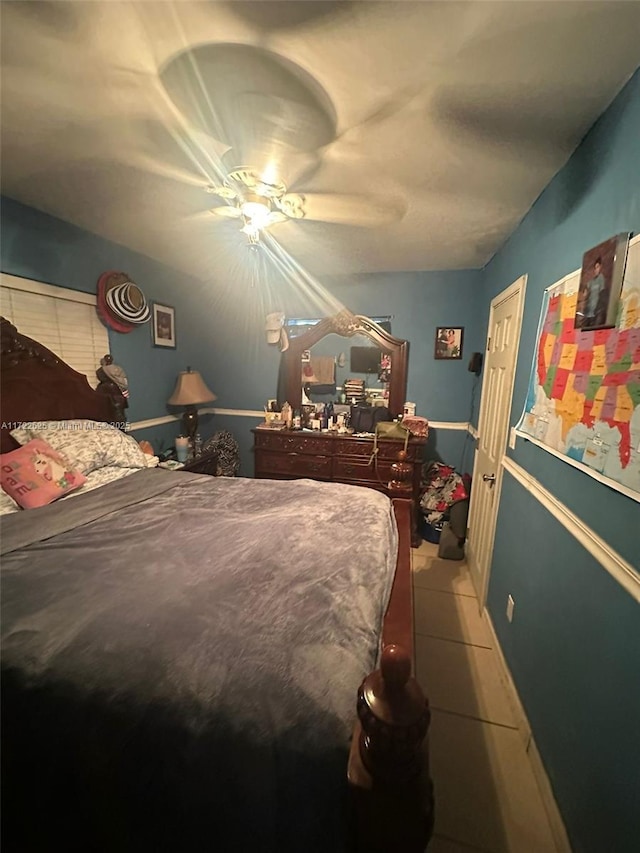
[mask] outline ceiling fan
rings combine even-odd
[[[215,195],[226,203],[211,208],[209,212],[221,219],[242,221],[241,231],[246,234],[250,244],[259,244],[261,232],[273,225],[293,220],[303,220],[368,228],[392,223],[401,218],[406,210],[406,202],[396,197],[313,192],[307,193],[289,192],[284,181],[274,175],[274,170],[267,167],[264,171],[248,166],[242,166],[228,171],[225,178],[218,184],[208,185],[207,192]]]
[[[308,72],[287,58],[259,46],[227,43],[205,43],[187,49],[170,59],[160,70],[160,80],[173,105],[201,139],[204,151],[214,144],[226,146],[224,153],[215,156],[217,178],[209,183],[208,190],[222,202],[210,211],[220,219],[234,219],[241,222],[241,229],[253,244],[258,242],[261,230],[294,219],[366,227],[386,224],[402,217],[407,204],[385,195],[293,191],[312,175],[318,187],[317,175],[326,147],[337,139],[335,110],[326,92]]]
[[[292,219],[302,219],[305,215],[305,197],[296,193],[288,193],[284,183],[274,178],[270,179],[250,167],[241,167],[228,173],[226,180],[219,186],[212,185],[207,188],[207,192],[214,194],[228,203],[212,208],[210,213],[225,218],[243,219],[244,224],[241,231],[247,235],[250,244],[258,244],[261,230],[274,224]]]

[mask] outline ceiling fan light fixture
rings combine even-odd
[[[255,194],[246,194],[241,204],[240,209],[253,228],[258,229],[264,227],[268,224],[271,207],[269,200]]]
[[[247,221],[241,230],[247,237],[248,243],[250,246],[254,246],[259,245],[260,241],[260,230]]]
[[[245,215],[243,218],[244,224],[240,231],[250,237],[256,237],[258,240],[261,226],[257,225],[255,221]]]

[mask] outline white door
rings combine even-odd
[[[491,563],[502,474],[502,460],[506,446],[508,428],[526,282],[524,275],[493,300],[491,304],[478,430],[479,436],[474,462],[470,507],[467,557],[481,611],[485,603]]]

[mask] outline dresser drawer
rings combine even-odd
[[[256,460],[258,476],[265,476],[269,474],[288,475],[294,477],[324,478],[331,479],[331,458],[327,456],[310,456],[293,453],[280,453],[261,450]]]
[[[373,439],[336,438],[333,443],[334,447],[334,454],[337,456],[361,456],[369,458],[373,450]]]
[[[373,451],[374,439],[338,439],[333,442],[335,446],[334,452],[335,456],[360,456],[369,458]],[[404,442],[393,440],[378,440],[378,457],[396,461],[398,452],[404,449]],[[411,461],[419,459],[422,451],[422,444],[413,444],[409,443],[407,447],[407,458]]]
[[[287,452],[294,452],[302,454],[329,454],[331,445],[331,437],[323,437],[299,432],[275,431],[271,433],[266,430],[262,432],[255,430],[255,448],[260,449],[277,450]]]
[[[349,458],[342,457],[333,459],[333,479],[345,482],[369,482],[386,484],[390,478],[392,462],[380,461],[379,459],[376,466],[368,464],[368,459],[355,457]]]

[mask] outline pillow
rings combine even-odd
[[[63,495],[79,487],[87,481],[84,475],[70,466],[65,458],[44,441],[35,439],[17,449],[5,454],[0,454],[0,484],[3,490],[23,508],[28,509],[47,505]]]
[[[106,423],[87,420],[71,420],[67,421],[49,421],[26,423],[10,433],[22,445],[32,439],[41,439],[67,458],[72,467],[85,475],[102,467],[111,466],[134,468],[143,468],[148,466],[147,458],[134,439],[116,428]]]
[[[0,489],[0,515],[11,513],[19,510],[20,508],[16,503],[7,493]]]

